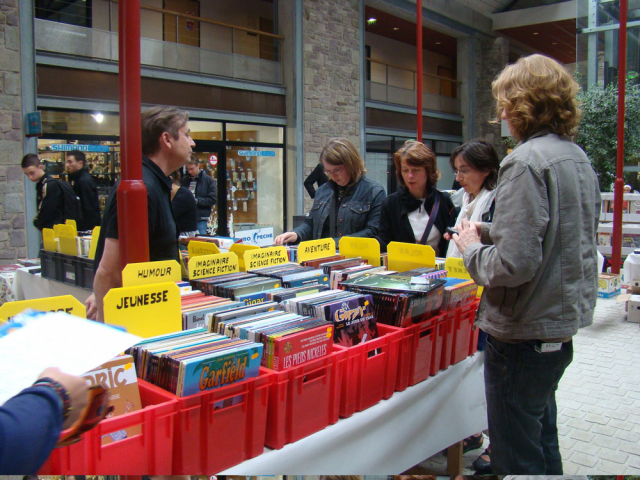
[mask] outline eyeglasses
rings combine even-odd
[[[473,170],[469,169],[464,169],[456,170],[458,169],[454,169],[452,170],[455,176],[457,176],[459,175],[463,177],[469,174]]]
[[[336,175],[344,171],[344,165],[343,165],[331,170],[326,169],[324,170],[327,175],[332,176]]]

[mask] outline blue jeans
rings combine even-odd
[[[564,343],[558,352],[539,353],[534,349],[538,341],[533,340],[514,344],[504,343],[489,335],[486,346],[484,371],[488,421],[491,446],[491,465],[494,475],[562,475],[563,471],[557,433],[555,392],[566,367],[571,363],[573,356],[572,341]]]
[[[199,234],[206,235],[207,233],[207,219],[203,219],[205,220],[198,220],[197,225],[197,229],[199,233]]]

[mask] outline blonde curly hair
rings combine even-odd
[[[492,93],[496,100],[497,114],[496,122],[499,122],[505,112],[514,131],[512,133],[520,139],[525,139],[540,130],[547,129],[558,135],[572,136],[576,134],[582,113],[576,98],[579,88],[577,83],[568,71],[554,59],[538,54],[520,58],[516,63],[506,66],[492,84]]]

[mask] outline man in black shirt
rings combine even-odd
[[[190,136],[187,112],[171,107],[153,107],[142,113],[142,177],[147,190],[150,261],[157,261],[174,259],[179,262],[178,242],[178,231],[171,204],[171,181],[168,177],[173,171],[181,167],[189,160],[194,143]],[[116,186],[107,201],[95,258],[96,272],[94,280],[94,294],[87,301],[87,317],[103,321],[103,298],[110,289],[120,287],[122,283],[122,273],[120,269],[120,248],[118,236],[117,188]]]
[[[96,183],[86,168],[86,156],[82,151],[74,150],[67,153],[66,162],[66,166],[70,182],[77,197],[79,198],[82,212],[82,219],[78,222],[77,229],[81,231],[91,230],[95,227],[100,225],[101,218],[99,201]]]
[[[22,160],[21,165],[24,173],[30,181],[36,183],[37,203],[37,213],[33,221],[34,226],[41,231],[45,228],[53,228],[53,225],[65,223],[64,214],[64,204],[63,195],[60,186],[44,171],[44,167],[37,155],[32,153],[24,156]]]

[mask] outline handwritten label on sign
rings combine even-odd
[[[276,247],[264,248],[257,250],[251,250],[244,253],[244,262],[247,270],[284,264],[288,262],[288,256],[285,248],[281,246]]]
[[[151,285],[143,285],[110,289],[104,299],[104,315],[105,323],[124,327],[130,333],[144,337],[149,337],[178,331],[182,329],[180,290],[176,283],[159,283]]]
[[[331,238],[324,238],[326,239],[321,239],[302,242],[299,244],[298,251],[298,261],[301,262],[326,257],[335,256],[336,252],[335,241]]]
[[[45,251],[54,252],[58,251],[57,250],[55,236],[53,229],[45,228],[42,230],[43,240],[43,246]]]
[[[238,258],[235,253],[230,252],[219,254],[198,256],[194,258],[190,258],[188,266],[189,270],[189,279],[193,279],[206,278],[231,273],[239,272]]]
[[[208,242],[194,241],[190,241],[188,245],[188,251],[190,259],[197,256],[206,255],[219,254],[220,252],[219,248],[214,243]]]
[[[256,245],[250,245],[238,243],[234,243],[229,249],[229,251],[234,253],[238,256],[239,264],[239,270],[243,272],[246,271],[244,255],[246,251],[251,250],[259,249],[260,247]]]
[[[122,277],[124,287],[170,282],[176,282],[181,281],[181,268],[177,261],[173,260],[167,260],[163,261],[138,263],[127,264],[123,270]]]
[[[12,302],[8,302],[0,306],[0,319],[5,321],[27,309],[49,312],[56,312],[61,311],[82,318],[86,318],[86,307],[72,295],[63,295],[65,296],[51,297]]]
[[[359,237],[342,237],[339,242],[339,253],[347,258],[361,257],[367,260],[370,265],[376,266],[380,266],[380,244],[376,239]]]
[[[390,242],[387,248],[388,256],[388,269],[400,272],[406,271],[421,267],[435,267],[435,252],[432,247],[427,245],[403,243],[399,242]]]

